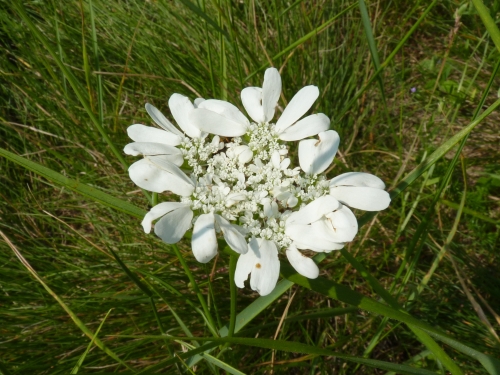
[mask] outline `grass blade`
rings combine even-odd
[[[125,160],[121,152],[115,146],[103,128],[102,125],[95,116],[90,105],[85,98],[85,92],[76,78],[62,61],[58,55],[53,49],[46,38],[34,24],[26,13],[24,6],[21,2],[14,1],[12,4],[17,11],[22,20],[26,23],[27,26],[37,39],[42,43],[63,73],[67,80],[70,84],[92,122],[98,130],[105,141],[110,148],[115,157],[119,160],[125,171],[128,167],[128,164]]]
[[[66,312],[81,331],[88,337],[95,342],[98,347],[109,356],[128,369],[132,371],[132,368],[130,367],[124,362],[112,351],[103,344],[101,340],[97,338],[96,334],[89,330],[86,326],[68,306],[64,302],[43,280],[22,255],[10,240],[5,235],[1,230],[0,235],[9,246],[19,260],[30,273],[59,304]]]
[[[408,325],[421,329],[433,337],[451,346],[457,350],[479,361],[491,375],[500,373],[500,360],[479,352],[456,340],[432,326],[413,317],[404,311],[398,310],[367,297],[347,287],[322,278],[311,280],[304,277],[296,273],[292,267],[287,264],[281,263],[281,270],[284,277],[297,284],[340,301],[367,311],[400,321]]]
[[[229,337],[217,338],[214,339],[202,337],[192,338],[201,341],[212,341],[215,343],[228,343],[249,346],[295,353],[310,354],[320,356],[334,357],[361,364],[371,367],[381,369],[388,371],[394,371],[399,374],[416,375],[435,375],[435,372],[405,365],[370,359],[348,355],[301,343],[282,340],[277,340],[254,338]],[[148,335],[138,336],[132,336],[124,335],[118,337],[130,337],[148,339],[165,339],[161,336],[152,336]],[[181,340],[186,338],[181,337],[165,336],[170,340]]]
[[[496,25],[496,24],[492,17],[491,17],[489,9],[487,8],[481,0],[472,0],[472,2],[479,14],[481,19],[483,22],[498,51],[500,51],[500,31]]]
[[[67,178],[61,174],[39,164],[0,148],[0,155],[13,162],[39,175],[56,184],[69,189],[80,194],[85,197],[100,203],[106,206],[128,214],[129,215],[139,218],[143,218],[146,213],[146,211],[134,205],[96,189],[78,181]]]

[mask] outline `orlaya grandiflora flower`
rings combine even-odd
[[[207,262],[217,254],[217,233],[221,233],[230,247],[240,254],[235,271],[235,284],[241,288],[250,274],[250,287],[264,296],[274,289],[279,276],[279,252],[284,250],[291,265],[301,274],[309,278],[316,278],[320,272],[313,260],[303,255],[300,250],[327,252],[340,249],[356,235],[358,228],[356,219],[349,207],[373,211],[385,209],[391,201],[383,183],[378,177],[364,173],[349,173],[327,180],[322,174],[331,164],[337,152],[340,140],[337,132],[328,129],[331,121],[323,114],[305,115],[320,94],[316,86],[303,87],[292,99],[276,123],[271,122],[281,93],[281,79],[277,69],[271,68],[265,72],[263,87],[248,87],[241,92],[243,104],[253,122],[249,121],[235,106],[227,102],[213,99],[197,101],[193,104],[186,98],[174,93],[169,103],[172,113],[183,133],[176,128],[152,106],[146,106],[153,120],[165,130],[136,125],[129,128],[129,134],[136,142],[125,147],[129,154],[143,154],[145,159],[131,165],[130,176],[138,186],[156,192],[170,191],[180,196],[180,202],[164,202],[153,207],[145,217],[142,224],[148,234],[151,230],[153,221],[158,220],[154,227],[155,233],[167,243],[176,243],[192,227],[192,251],[198,261]],[[292,167],[286,141],[299,141],[298,152],[299,166]],[[223,143],[219,136],[233,138]]]

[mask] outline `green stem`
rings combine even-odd
[[[228,337],[232,337],[234,334],[236,322],[236,310],[237,292],[236,285],[234,280],[236,265],[238,257],[236,254],[231,254],[230,259],[229,269],[230,297],[230,320],[229,324]]]
[[[200,290],[195,280],[193,275],[188,266],[177,245],[173,243],[171,246],[175,252],[184,270],[190,281],[190,283],[198,298],[206,316],[208,327],[211,332],[213,336],[218,337],[217,329],[213,318],[209,311],[208,306],[203,295]]]

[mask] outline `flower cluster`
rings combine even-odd
[[[199,98],[193,102],[179,94],[173,94],[169,100],[170,110],[179,127],[175,127],[160,111],[150,104],[146,104],[146,110],[160,129],[137,124],[128,127],[128,134],[134,142],[125,147],[124,152],[130,155],[144,155],[143,159],[136,162],[128,169],[133,182],[143,189],[159,193],[168,191],[179,196],[179,202],[160,202],[148,212],[141,223],[145,232],[150,233],[155,219],[154,232],[167,244],[177,243],[192,226],[192,250],[196,259],[203,263],[210,261],[217,253],[217,235],[221,234],[232,249],[240,254],[235,271],[235,284],[242,288],[250,273],[250,287],[262,295],[270,294],[278,281],[280,265],[278,255],[283,249],[290,263],[300,274],[309,278],[316,278],[320,271],[313,260],[303,255],[300,250],[327,252],[340,249],[356,235],[358,227],[356,218],[349,207],[371,211],[384,210],[391,201],[383,182],[375,175],[354,172],[342,174],[330,180],[326,179],[323,173],[332,163],[339,145],[339,135],[333,130],[329,130],[330,119],[322,113],[304,117],[320,94],[316,86],[305,86],[294,96],[276,122],[272,122],[281,92],[281,78],[277,69],[271,68],[265,72],[263,87],[249,87],[242,90],[241,100],[252,122],[235,106],[225,101]],[[293,167],[286,142],[298,141],[298,166]]]

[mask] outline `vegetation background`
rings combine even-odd
[[[241,108],[239,94],[244,86],[261,84],[265,67],[277,66],[283,77],[282,108],[303,85],[316,84],[321,93],[314,110],[331,116],[333,128],[341,134],[341,148],[329,177],[348,171],[363,171],[379,175],[393,191],[405,176],[497,100],[499,84],[498,1],[485,1],[491,23],[477,1],[402,1],[398,0],[322,1],[135,0],[1,1],[0,9],[0,147],[69,178],[147,210],[150,202],[129,179],[125,167],[135,159],[123,156],[121,150],[128,141],[125,128],[134,123],[152,124],[143,106],[150,101],[169,117],[167,100],[175,91],[191,97],[224,98]],[[4,154],[0,161],[0,374],[132,373],[386,374],[375,362],[364,365],[351,359],[288,348],[247,346],[242,343],[220,344],[209,358],[193,365],[181,354],[199,345],[193,340],[168,341],[143,335],[212,336],[196,294],[198,287],[219,330],[231,316],[228,258],[224,253],[209,265],[201,265],[191,256],[188,239],[175,248],[142,231],[139,219],[87,198],[52,179],[29,170]],[[472,131],[465,144],[448,152],[394,199],[388,210],[361,220],[365,224],[345,252],[330,253],[321,264],[321,277],[348,287],[378,301],[386,298],[361,269],[360,264],[411,314],[481,353],[500,358],[500,319],[499,236],[500,214],[499,114],[494,110]],[[449,367],[400,322],[291,283],[260,309],[247,327],[245,336],[301,343],[359,358],[404,364],[443,374],[460,372]],[[496,373],[450,345],[442,348],[464,374]],[[261,300],[249,288],[238,291],[237,313]],[[195,280],[193,285],[175,252],[181,252]],[[107,349],[101,350],[88,332],[94,332]]]

